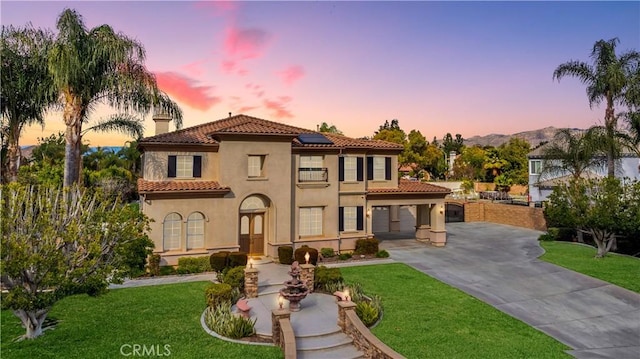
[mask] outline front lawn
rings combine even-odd
[[[545,250],[545,254],[539,258],[543,260],[572,270],[587,275],[606,281],[636,292],[640,293],[640,259],[628,256],[619,255],[615,253],[609,253],[603,258],[594,258],[597,252],[596,248],[588,246],[567,242],[541,241],[540,244]]]
[[[408,358],[571,358],[563,351],[571,349],[543,333],[479,300],[403,264],[386,264],[369,266],[340,268],[346,281],[360,282],[367,293],[380,295],[383,301],[384,315],[382,322],[372,330],[375,335],[392,348]]]
[[[18,342],[12,340],[25,333],[18,319],[9,311],[4,310],[1,314],[1,358],[99,358],[136,357],[133,345],[146,346],[147,350],[154,350],[156,355],[145,355],[150,357],[166,356],[173,358],[282,358],[281,349],[274,347],[254,346],[229,343],[213,337],[204,332],[200,324],[200,317],[205,307],[204,290],[208,283],[204,282],[188,283],[112,290],[104,296],[94,298],[83,295],[66,298],[55,305],[49,316],[60,320],[56,328],[45,332],[44,337]],[[157,355],[167,353],[166,344],[171,355]]]

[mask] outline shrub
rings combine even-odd
[[[210,261],[208,256],[203,256],[201,257],[182,257],[178,259],[178,266],[177,271],[179,274],[200,273],[206,272],[211,270]]]
[[[278,255],[280,264],[285,264],[289,265],[293,263],[293,247],[289,246],[282,246],[278,248]]]
[[[213,283],[205,289],[205,294],[206,302],[209,307],[215,307],[219,306],[222,302],[229,302],[232,298],[232,288],[229,284],[223,283]]]
[[[365,255],[370,254],[374,254],[378,252],[379,248],[378,249],[379,242],[376,238],[364,238],[356,240],[356,246],[355,253],[358,254]]]
[[[176,271],[174,267],[172,266],[160,266],[159,269],[159,275],[162,276],[167,275],[171,275],[176,274]]]
[[[247,253],[238,251],[240,252],[233,252],[229,253],[228,260],[228,267],[231,267],[246,266],[248,261],[248,257]]]
[[[347,252],[348,253],[342,253],[338,256],[339,260],[347,260],[351,258],[352,258],[352,254]]]
[[[239,267],[234,267],[227,270],[222,277],[222,282],[228,284],[233,288],[237,288],[242,290],[244,286],[244,271],[245,267],[241,266],[237,266]]]
[[[252,320],[241,316],[233,315],[230,310],[230,304],[226,302],[214,307],[207,308],[205,315],[205,322],[210,329],[220,335],[234,339],[238,339],[250,336],[255,333],[255,324],[257,319]]]
[[[546,233],[541,235],[540,235],[538,239],[540,241],[554,241],[554,236],[548,233]]]
[[[160,266],[161,256],[158,254],[153,254],[149,256],[147,268],[148,268],[149,272],[152,276],[159,276],[160,274]]]
[[[378,320],[379,312],[377,308],[373,306],[370,302],[363,301],[358,303],[357,304],[356,309],[356,313],[363,323],[365,325],[368,327],[374,324]]]
[[[228,258],[229,252],[227,251],[223,251],[221,252],[213,253],[209,258],[210,263],[210,267],[211,267],[213,271],[220,273],[226,267],[227,267],[228,262]]]
[[[334,285],[337,283],[343,283],[343,278],[341,272],[339,268],[328,268],[324,266],[318,266],[315,270],[314,287],[318,289],[328,291],[329,287]]]
[[[305,256],[307,252],[308,252],[310,256],[309,263],[315,265],[317,264],[318,257],[318,253],[317,249],[309,247],[305,245],[295,250],[294,255],[295,260],[299,262],[300,264],[304,264],[306,263]]]
[[[330,258],[335,256],[335,253],[333,248],[321,248],[320,252],[323,258]]]
[[[378,258],[388,258],[390,256],[388,252],[385,250],[380,250],[374,255]]]

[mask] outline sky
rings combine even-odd
[[[334,125],[350,137],[371,136],[385,120],[397,119],[405,132],[417,129],[429,140],[442,137],[448,132],[466,137],[495,133],[508,134],[550,126],[584,128],[603,122],[604,107],[589,107],[584,85],[574,78],[552,79],[554,68],[570,60],[588,61],[594,42],[619,37],[618,53],[640,49],[640,2],[446,2],[424,1],[395,2],[375,1],[343,2],[316,1],[192,2],[187,1],[31,2],[1,1],[0,7],[1,24],[22,26],[30,22],[36,27],[55,29],[57,17],[66,8],[77,9],[88,28],[106,24],[142,43],[146,50],[146,67],[155,74],[159,86],[180,105],[184,113],[183,124],[188,127],[224,118],[230,114],[243,114],[311,129],[323,122]],[[36,144],[38,139],[64,130],[61,113],[52,111],[47,116],[45,127],[35,126],[28,128],[21,139],[21,145]],[[88,132],[83,139],[93,146],[118,146],[130,139],[118,134],[96,134]],[[89,117],[89,124],[114,112],[103,105]],[[143,118],[146,136],[154,135],[154,124],[150,115]]]

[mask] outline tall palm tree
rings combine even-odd
[[[598,105],[604,101],[606,105],[604,120],[608,133],[613,134],[617,126],[617,118],[615,112],[615,105],[625,105],[625,93],[632,85],[633,78],[632,74],[640,62],[640,54],[636,51],[629,51],[618,56],[615,51],[620,39],[614,38],[607,41],[599,39],[594,45],[590,56],[593,60],[593,65],[580,61],[574,60],[558,65],[553,74],[553,79],[559,80],[566,76],[576,77],[587,86],[586,90],[590,106]],[[612,141],[607,141],[609,146],[606,150],[607,160],[607,170],[609,178],[615,176],[615,156],[616,150]]]
[[[103,25],[87,30],[80,15],[75,10],[65,9],[60,15],[57,22],[58,34],[48,58],[48,66],[63,105],[63,118],[66,125],[65,139],[66,143],[65,158],[64,185],[69,186],[79,180],[81,160],[80,150],[83,124],[98,104],[106,104],[125,114],[136,113],[144,116],[155,109],[171,115],[175,120],[176,127],[181,127],[182,113],[176,103],[158,89],[155,76],[144,67],[145,51],[141,44],[121,33],[117,33],[108,25]]]
[[[568,172],[572,176],[574,180],[580,179],[586,170],[601,167],[605,164],[605,159],[598,155],[598,146],[595,140],[595,134],[590,131],[580,132],[568,129],[561,129],[556,132],[552,141],[543,148],[543,162],[541,177],[545,174],[549,174],[557,176]]]
[[[44,125],[44,115],[46,111],[56,100],[56,95],[52,88],[52,81],[47,68],[47,53],[52,43],[52,33],[28,26],[23,28],[7,27],[3,26],[1,32],[0,55],[2,59],[2,67],[0,73],[1,98],[0,103],[2,118],[2,146],[7,148],[8,165],[3,172],[7,174],[8,180],[12,182],[17,180],[19,162],[21,155],[19,143],[23,128],[34,123]]]

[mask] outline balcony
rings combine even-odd
[[[298,173],[298,182],[328,182],[328,172],[327,168],[299,168]]]

